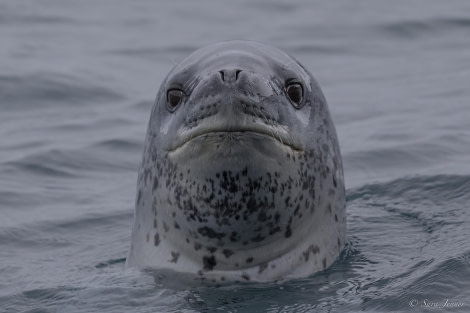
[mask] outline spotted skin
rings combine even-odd
[[[312,76],[296,61],[280,50],[254,42],[235,41],[220,43],[197,50],[173,69],[162,84],[151,114],[142,161],[139,171],[134,224],[127,266],[152,267],[170,269],[217,281],[271,281],[306,276],[326,268],[334,262],[344,244],[346,231],[346,221],[343,170],[337,137],[323,94]],[[302,86],[301,102],[295,103],[288,93],[288,86],[292,81]],[[167,94],[172,89],[182,90],[184,96],[175,107],[169,105]]]

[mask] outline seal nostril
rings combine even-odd
[[[235,81],[237,81],[239,77],[240,72],[242,72],[242,70],[236,70],[235,75]]]
[[[225,81],[225,74],[223,70],[219,71],[222,81]]]

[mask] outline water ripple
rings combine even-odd
[[[423,20],[411,20],[405,21],[401,20],[396,22],[384,24],[380,25],[379,29],[386,34],[405,39],[414,39],[418,37],[429,35],[436,35],[456,31],[470,31],[470,18],[461,16],[463,17],[439,17]]]
[[[31,110],[40,104],[40,108],[55,106],[59,103],[66,106],[79,105],[93,105],[98,102],[114,102],[126,99],[123,95],[115,91],[95,83],[91,84],[74,76],[55,73],[40,72],[27,75],[0,75],[0,109],[4,110]]]

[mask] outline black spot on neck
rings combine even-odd
[[[171,254],[172,258],[170,262],[175,263],[177,263],[180,253],[172,251],[171,250]]]
[[[211,253],[213,253],[218,250],[217,249],[216,247],[207,247],[207,250]]]
[[[203,269],[206,270],[211,270],[215,267],[217,263],[215,257],[213,256],[204,256],[203,259]]]
[[[228,249],[225,249],[222,251],[226,258],[228,258],[235,253],[233,251]]]
[[[224,233],[219,233],[215,231],[212,228],[206,226],[198,228],[198,233],[201,234],[201,235],[212,239],[213,238],[221,239],[226,236],[225,235]]]
[[[158,233],[157,232],[154,236],[154,246],[158,246],[160,243],[160,238]]]

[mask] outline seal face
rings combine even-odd
[[[310,73],[294,59],[278,49],[254,42],[233,41],[215,44],[195,51],[172,70],[162,84],[151,113],[142,162],[139,170],[134,224],[127,266],[157,267],[195,274],[218,281],[235,280],[267,281],[305,276],[326,268],[335,260],[344,244],[346,231],[345,194],[342,164],[337,137],[322,91]]]

